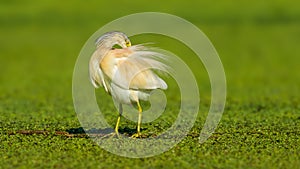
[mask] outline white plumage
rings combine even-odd
[[[148,48],[142,45],[137,45],[131,46],[131,42],[123,32],[108,32],[96,40],[96,49],[90,60],[89,67],[90,79],[95,88],[96,87],[103,86],[106,92],[107,92],[120,104],[120,115],[117,122],[115,130],[118,135],[118,127],[122,111],[122,104],[129,104],[132,102],[136,102],[139,109],[139,119],[138,123],[137,134],[133,135],[135,137],[140,136],[140,128],[142,108],[139,103],[139,100],[148,100],[149,92],[155,89],[167,89],[167,85],[152,69],[159,69],[166,72],[167,66],[160,61],[164,60],[164,55],[154,51],[152,51]],[[115,45],[119,45],[121,49],[113,48]]]

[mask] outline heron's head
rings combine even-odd
[[[103,47],[111,49],[114,45],[118,45],[123,48],[125,48],[131,46],[131,43],[129,39],[124,33],[116,31],[112,31],[114,32],[110,32],[106,33],[97,39],[95,43],[97,47],[99,47],[103,46]]]

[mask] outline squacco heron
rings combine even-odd
[[[115,127],[115,134],[119,135],[118,130],[120,121],[122,114],[122,104],[127,104],[136,103],[138,110],[138,118],[137,133],[131,136],[134,137],[140,137],[141,135],[142,108],[139,100],[148,100],[151,91],[157,89],[167,89],[167,84],[153,71],[153,67],[165,70],[167,66],[162,61],[163,55],[148,48],[142,45],[135,45],[131,46],[131,43],[128,37],[122,32],[115,31],[113,32],[109,32],[98,38],[95,43],[96,49],[91,57],[89,65],[89,71],[90,79],[94,87],[97,88],[102,85],[106,92],[110,94],[119,106],[119,115]],[[116,44],[120,48],[115,48]]]

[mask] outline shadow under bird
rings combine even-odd
[[[132,45],[128,37],[124,33],[116,31],[106,33],[97,39],[95,43],[96,49],[90,59],[89,66],[89,73],[91,82],[95,88],[102,86],[106,92],[110,94],[119,107],[119,114],[115,128],[115,134],[119,135],[118,130],[120,121],[122,114],[122,104],[127,104],[136,103],[138,108],[138,118],[137,133],[131,136],[140,138],[141,134],[140,130],[142,117],[142,108],[139,100],[148,100],[151,91],[157,89],[167,89],[167,85],[152,69],[158,69],[166,72],[168,66],[162,61],[166,59],[164,55],[142,45]],[[120,48],[114,48],[117,44]]]

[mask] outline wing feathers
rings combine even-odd
[[[114,77],[111,77],[113,83],[117,84],[121,87],[125,89],[154,89],[158,88],[165,89],[167,88],[167,84],[157,75],[152,70],[155,69],[162,71],[167,71],[167,66],[159,60],[164,56],[159,53],[151,51],[146,51],[144,46],[138,46],[134,46],[127,49],[133,51],[126,57],[120,57],[116,59],[116,63],[115,68]]]
[[[159,88],[163,89],[167,89],[167,84],[152,70],[154,69],[160,71],[167,71],[169,67],[164,63],[166,59],[165,55],[151,50],[142,45],[136,45],[127,48],[110,50],[106,54],[95,51],[91,59],[90,64],[90,78],[94,86],[98,87],[99,85],[104,86],[105,90],[109,92],[112,83],[124,89],[132,89],[136,90],[141,89],[155,89]]]

